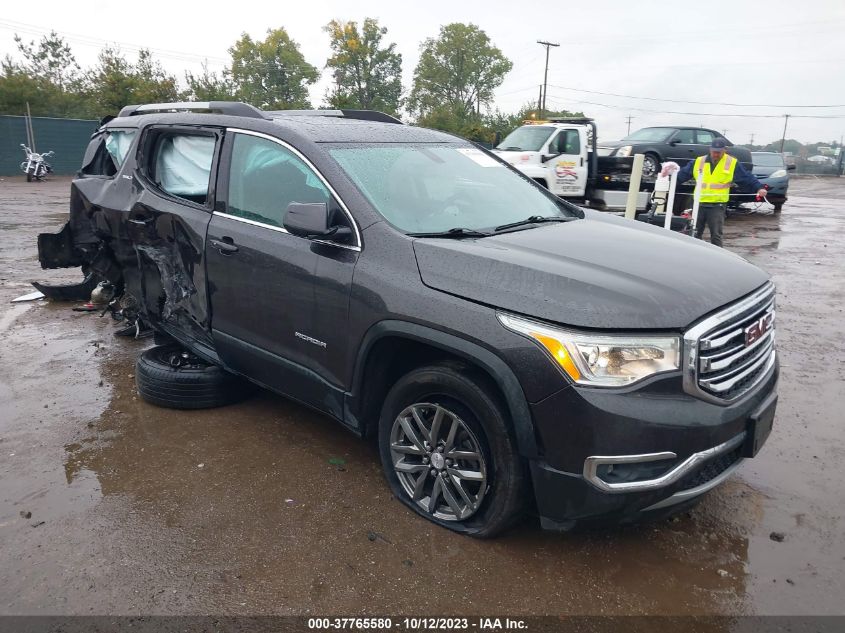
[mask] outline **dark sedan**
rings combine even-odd
[[[640,153],[645,155],[643,172],[644,176],[654,176],[659,172],[660,164],[667,161],[675,161],[682,167],[689,161],[707,153],[713,140],[717,138],[724,139],[729,147],[728,153],[734,156],[750,171],[752,167],[751,155],[747,149],[735,146],[721,134],[713,130],[701,128],[679,127],[647,127],[639,130],[619,141],[600,142],[597,147],[599,156],[608,156],[625,157]]]

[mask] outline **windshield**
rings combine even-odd
[[[753,166],[778,167],[784,167],[784,162],[783,158],[780,154],[768,153],[752,153]]]
[[[644,128],[624,138],[623,140],[628,141],[653,142],[663,142],[668,138],[670,134],[674,132],[676,128],[667,128],[656,127],[652,128]]]
[[[507,151],[539,151],[543,144],[547,141],[551,134],[555,131],[554,127],[526,125],[516,129],[512,132],[498,145],[496,149]]]
[[[330,153],[381,215],[394,226],[405,233],[426,233],[447,231],[456,228],[488,231],[497,226],[523,220],[531,216],[554,217],[575,217],[565,206],[481,150],[468,146],[453,146],[412,145],[404,143],[357,147],[344,146],[330,149]]]

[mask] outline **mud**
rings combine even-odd
[[[134,358],[150,343],[113,337],[116,327],[107,317],[71,311],[72,304],[39,302],[10,305],[9,300],[30,291],[29,280],[75,280],[76,271],[40,271],[34,240],[39,231],[59,229],[67,212],[68,179],[31,184],[9,178],[0,181],[0,492],[0,613],[5,614],[681,614],[845,614],[845,525],[841,469],[845,455],[845,335],[842,327],[845,287],[845,181],[795,179],[783,214],[729,218],[725,246],[770,271],[778,286],[778,335],[782,366],[779,407],[772,436],[763,451],[690,513],[662,523],[591,534],[560,535],[542,532],[531,519],[495,542],[478,542],[429,525],[392,498],[380,472],[377,451],[326,418],[267,392],[233,407],[201,412],[167,411],[139,402],[134,389]]]

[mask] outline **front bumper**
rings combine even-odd
[[[708,403],[683,393],[677,377],[656,381],[642,388],[624,393],[568,387],[531,407],[543,457],[530,463],[537,508],[543,528],[560,530],[571,529],[577,526],[627,523],[681,511],[729,477],[746,457],[751,457],[765,440],[755,429],[758,414],[764,410],[772,415],[776,402],[778,367],[776,363],[769,375],[752,394],[729,406]],[[608,472],[611,463],[624,475],[617,483]],[[625,478],[625,467],[643,469],[632,476]]]

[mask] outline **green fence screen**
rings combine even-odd
[[[32,124],[35,140],[35,151],[42,152],[52,150],[56,153],[48,160],[57,175],[73,175],[79,170],[85,150],[92,134],[99,126],[99,122],[95,120],[68,119],[33,117]],[[25,117],[21,116],[0,115],[0,177],[21,174],[20,164],[26,157],[19,144],[27,142]]]

